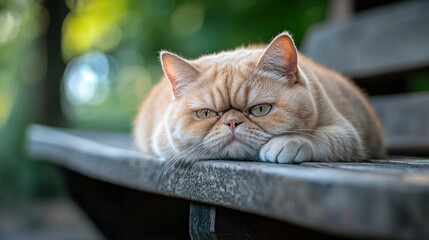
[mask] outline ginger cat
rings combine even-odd
[[[143,152],[163,160],[182,159],[194,162],[201,159],[243,159],[277,163],[301,163],[307,161],[353,161],[369,158],[381,158],[385,156],[385,150],[382,127],[374,111],[361,91],[349,80],[337,73],[321,66],[298,53],[291,36],[287,32],[279,34],[268,46],[242,48],[201,57],[195,60],[186,60],[170,52],[162,51],[160,55],[162,66],[166,77],[154,88],[142,105],[135,121],[134,135],[139,149]]]

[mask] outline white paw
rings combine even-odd
[[[291,136],[280,136],[272,139],[264,145],[261,149],[259,153],[259,160],[264,162],[281,163],[300,163],[312,160],[314,155],[314,150],[310,141],[306,139],[301,137]]]

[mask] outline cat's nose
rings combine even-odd
[[[240,121],[236,119],[231,119],[226,121],[225,120],[224,124],[229,126],[230,130],[233,131],[237,128],[236,127],[242,123],[244,122],[242,121]]]

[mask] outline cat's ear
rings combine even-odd
[[[174,95],[176,98],[180,97],[184,89],[193,82],[197,81],[197,79],[200,74],[197,68],[190,63],[186,60],[172,53],[165,51],[160,51],[160,58],[163,70],[165,75],[170,82],[171,83]]]
[[[292,84],[296,82],[298,77],[297,54],[297,50],[293,40],[289,33],[285,32],[275,37],[272,41],[268,46],[260,59],[258,63],[258,68],[269,76],[273,76],[279,79],[279,80],[287,82],[288,84]]]

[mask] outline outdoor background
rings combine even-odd
[[[162,75],[157,53],[162,49],[170,50],[188,58],[195,58],[200,55],[253,43],[267,43],[277,34],[286,29],[292,33],[299,48],[305,32],[312,24],[322,21],[327,17],[328,0],[284,1],[260,0],[183,1],[165,0],[48,0],[44,1],[28,0],[0,0],[0,207],[16,206],[30,201],[64,194],[60,175],[55,167],[47,163],[30,160],[26,157],[24,140],[26,128],[29,123],[41,123],[55,126],[128,132],[140,101]]]

